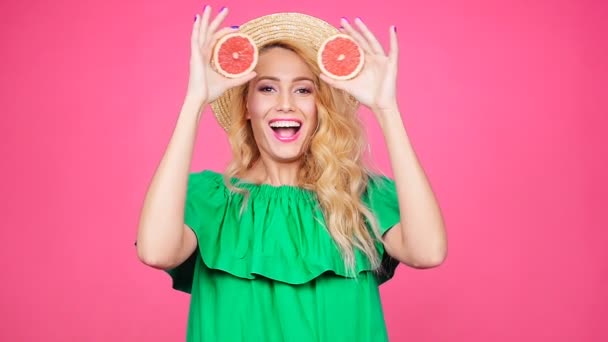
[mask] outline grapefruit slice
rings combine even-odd
[[[321,46],[318,52],[317,59],[318,64],[322,72],[334,79],[341,80],[345,80],[353,78],[360,72],[364,64],[364,55],[362,50],[353,38],[345,34],[340,33],[332,36],[326,39]]]
[[[233,32],[225,35],[219,39],[214,48],[213,58],[214,68],[222,75],[229,78],[237,78],[249,74],[256,66],[258,59],[258,50],[253,40],[248,35],[237,32]]]

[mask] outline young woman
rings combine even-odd
[[[146,194],[138,231],[137,250],[139,258],[147,265],[168,271],[173,280],[173,287],[192,294],[187,336],[190,341],[386,341],[387,337],[378,286],[391,278],[399,262],[417,268],[433,267],[442,263],[446,255],[447,243],[441,212],[427,179],[415,155],[402,122],[395,91],[398,63],[396,29],[390,29],[390,51],[387,55],[374,36],[358,18],[353,25],[342,18],[343,32],[353,37],[365,52],[365,64],[358,77],[345,81],[335,81],[321,73],[316,61],[316,54],[323,39],[340,31],[320,19],[297,13],[282,13],[261,17],[244,24],[239,30],[252,36],[259,49],[259,59],[254,72],[239,79],[227,79],[215,72],[210,63],[213,47],[220,37],[237,28],[219,28],[229,11],[223,8],[215,18],[211,18],[211,8],[207,6],[202,14],[196,16],[191,41],[190,79],[185,100],[172,137]],[[234,158],[223,173],[206,170],[193,173],[189,171],[200,114],[207,104],[211,105],[218,122],[227,132]],[[395,177],[391,179],[371,172],[364,162],[365,143],[364,130],[355,112],[360,103],[370,108],[382,128]]]

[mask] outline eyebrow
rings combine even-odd
[[[276,77],[270,76],[262,76],[258,78],[257,77],[256,83],[262,80],[270,80],[280,82],[280,79]],[[296,77],[290,81],[293,81],[291,82],[304,81],[309,81],[313,83],[314,83],[314,80],[308,77],[302,76],[298,77]]]

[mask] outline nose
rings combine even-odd
[[[293,111],[292,95],[288,92],[282,92],[278,97],[277,110],[279,111],[288,112]]]

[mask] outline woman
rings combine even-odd
[[[398,262],[417,268],[433,267],[442,263],[446,254],[446,237],[441,213],[428,182],[410,144],[399,113],[396,96],[397,56],[396,30],[392,27],[390,52],[387,56],[376,39],[360,20],[355,20],[356,29],[342,18],[343,32],[352,36],[365,52],[365,66],[355,79],[337,82],[319,72],[315,57],[320,41],[338,30],[319,19],[296,13],[280,13],[256,19],[243,25],[240,30],[253,36],[261,54],[254,72],[239,79],[226,79],[214,71],[210,64],[212,48],[220,37],[236,28],[219,28],[229,11],[224,7],[213,20],[208,5],[201,16],[196,16],[192,34],[191,71],[187,94],[172,137],[146,195],[138,231],[137,255],[147,265],[168,271],[173,280],[173,287],[192,294],[187,336],[190,341],[386,341],[387,337],[378,288],[380,284],[391,278]],[[234,158],[224,174],[208,171],[188,173],[201,110],[210,103],[218,121],[228,133]],[[374,174],[365,167],[363,129],[355,114],[359,102],[372,110],[384,133],[395,176],[394,180]]]

